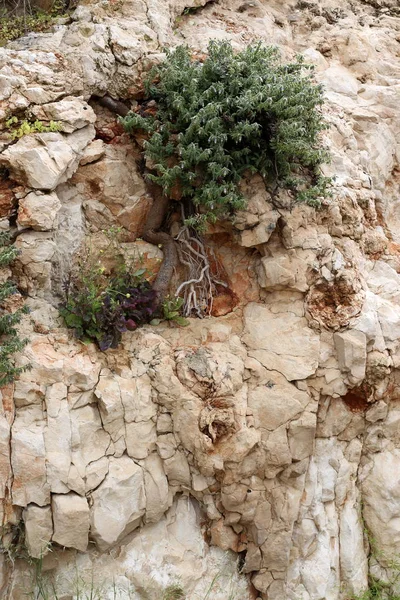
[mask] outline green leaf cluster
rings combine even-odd
[[[57,132],[61,130],[61,123],[54,121],[50,121],[48,125],[46,125],[40,120],[31,121],[25,120],[19,121],[17,117],[14,116],[5,121],[6,128],[10,130],[12,140],[18,139],[26,135],[37,133]]]
[[[166,297],[161,306],[162,317],[154,319],[149,324],[156,325],[160,324],[162,320],[166,320],[175,323],[180,326],[189,326],[189,321],[181,316],[182,307],[184,302],[184,299],[180,297]]]
[[[111,228],[106,234],[110,242],[105,250],[96,251],[91,248],[84,249],[83,253],[78,259],[75,272],[71,272],[70,277],[65,286],[66,299],[60,310],[67,326],[74,329],[76,337],[85,341],[95,341],[102,351],[117,347],[124,332],[131,331],[150,321],[157,311],[157,293],[153,291],[147,278],[149,274],[145,268],[139,267],[132,262],[127,262],[121,254],[115,236],[118,232],[118,228]],[[107,263],[112,264],[111,268],[104,267]]]
[[[14,354],[19,352],[24,348],[29,339],[20,337],[17,327],[21,320],[22,316],[28,312],[28,308],[24,306],[14,312],[10,312],[6,307],[6,300],[11,296],[17,292],[15,285],[11,282],[7,280],[0,284],[0,387],[12,382],[16,376],[29,367],[25,366],[21,367],[15,367],[13,361]],[[6,267],[11,264],[18,254],[18,250],[13,246],[9,244],[9,235],[5,232],[0,232],[0,269]]]
[[[200,225],[232,214],[246,205],[238,186],[241,179],[246,173],[259,173],[273,190],[280,186],[290,189],[298,200],[317,205],[327,192],[328,180],[321,175],[320,167],[329,157],[321,144],[320,135],[326,126],[321,111],[323,100],[323,89],[313,81],[312,67],[304,63],[301,57],[288,64],[283,64],[277,48],[264,46],[260,43],[250,45],[243,51],[235,53],[230,42],[210,41],[206,60],[196,60],[185,45],[166,52],[166,60],[151,70],[145,86],[147,98],[156,100],[158,113],[154,116],[142,110],[128,115],[121,121],[129,133],[139,129],[149,134],[145,146],[145,155],[156,165],[149,177],[170,196],[178,187],[181,197],[191,199],[197,209],[190,217],[190,226]]]

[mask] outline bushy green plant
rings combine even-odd
[[[60,131],[61,127],[60,123],[54,121],[50,121],[48,126],[39,120],[31,121],[25,119],[21,121],[15,116],[14,116],[6,120],[6,128],[10,130],[10,133],[12,140],[18,139],[22,137],[33,133],[37,133],[56,132]]]
[[[145,144],[145,155],[154,163],[154,169],[149,178],[161,186],[167,195],[174,197],[178,188],[179,197],[191,199],[197,209],[188,221],[189,225],[196,226],[230,215],[245,206],[244,199],[238,188],[239,181],[246,173],[260,173],[272,191],[281,186],[289,189],[298,200],[317,205],[327,192],[328,180],[321,175],[320,166],[329,157],[320,142],[320,135],[325,126],[320,108],[323,103],[322,86],[314,84],[311,66],[305,64],[300,56],[290,64],[282,64],[276,47],[266,47],[259,43],[251,45],[236,54],[229,42],[210,41],[208,55],[204,60],[192,56],[189,48],[182,46],[166,53],[166,60],[152,69],[145,85],[147,99],[155,99],[157,108],[155,115],[139,106],[136,112],[128,114],[122,121],[127,131],[142,130],[149,136]]]
[[[124,262],[118,264],[111,274],[104,275],[104,266],[94,264],[87,256],[79,265],[77,272],[71,276],[66,285],[66,301],[60,311],[67,325],[75,330],[75,334],[79,339],[95,341],[103,351],[108,349],[117,347],[123,332],[135,330],[139,326],[150,322],[157,308],[157,295],[145,277],[146,269],[130,270]]]
[[[28,368],[27,366],[19,367],[15,367],[13,361],[15,353],[20,352],[28,342],[27,338],[21,338],[17,328],[23,315],[27,313],[28,309],[25,305],[12,313],[7,306],[7,302],[17,291],[16,286],[11,282],[7,280],[0,283],[0,387],[12,382],[20,373]],[[18,251],[14,246],[9,244],[10,237],[7,232],[0,232],[0,270],[9,266],[18,255]]]

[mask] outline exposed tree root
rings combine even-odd
[[[187,279],[180,284],[175,292],[175,296],[184,296],[183,312],[185,316],[196,316],[202,318],[211,314],[214,296],[216,292],[216,284],[228,287],[225,283],[216,280],[212,275],[209,258],[204,245],[199,236],[186,226],[182,226],[175,239],[167,233],[160,230],[168,212],[169,200],[162,192],[159,186],[150,183],[148,187],[154,202],[148,214],[142,235],[144,240],[153,244],[162,246],[164,257],[158,273],[152,288],[157,291],[160,305],[169,293],[170,282],[179,262],[187,268]],[[125,116],[130,111],[125,104],[108,96],[94,98],[101,105],[121,116]],[[184,208],[181,204],[182,223],[185,219]]]
[[[180,262],[187,267],[188,273],[188,278],[180,284],[175,293],[176,296],[183,296],[184,300],[183,309],[183,315],[188,316],[195,315],[201,318],[212,313],[213,298],[216,292],[215,284],[218,284],[227,287],[225,283],[218,281],[213,277],[208,256],[204,245],[198,236],[192,233],[187,226],[183,226],[175,238],[178,244],[177,248]],[[182,220],[185,220],[184,210],[182,205]]]
[[[176,245],[174,239],[169,234],[159,231],[167,214],[169,203],[169,199],[164,195],[159,187],[151,184],[149,188],[153,196],[154,202],[147,217],[142,236],[144,240],[156,245],[162,245],[164,257],[158,273],[153,285],[153,289],[157,291],[160,304],[162,303],[169,291],[169,288],[173,273],[178,264],[178,255]]]

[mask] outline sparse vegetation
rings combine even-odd
[[[368,589],[358,595],[349,596],[348,600],[400,600],[400,556],[390,560],[379,548],[376,541],[365,524],[364,529],[365,536],[368,540],[370,551],[369,561],[373,560],[377,562],[381,561],[387,565],[386,570],[388,576],[386,580],[379,579],[370,572],[368,578]]]
[[[183,298],[177,297],[167,297],[163,302],[161,306],[161,311],[162,315],[159,319],[154,319],[149,323],[156,326],[163,320],[169,321],[177,324],[181,326],[186,326],[190,323],[188,320],[181,316],[182,307],[184,302]]]
[[[172,584],[166,587],[163,595],[162,600],[184,600],[185,598],[185,594],[183,588],[178,584]]]
[[[21,337],[19,332],[18,327],[23,315],[28,312],[28,308],[19,301],[14,309],[12,301],[16,296],[18,288],[6,277],[0,284],[0,387],[12,382],[18,375],[29,367],[27,366],[19,367],[15,367],[13,360],[15,354],[21,351],[26,345],[29,339]],[[4,270],[12,263],[19,253],[17,249],[10,243],[10,238],[8,232],[0,232],[0,270]]]
[[[98,252],[90,247],[84,248],[78,260],[76,267],[65,284],[66,300],[60,311],[67,325],[75,330],[76,337],[84,341],[95,341],[101,350],[118,347],[123,332],[132,331],[156,318],[157,324],[166,318],[181,326],[188,323],[180,316],[181,299],[167,300],[160,305],[157,301],[157,294],[150,284],[151,275],[138,261],[126,261],[121,253],[116,238],[119,228],[111,228],[107,233],[109,241],[107,248]]]
[[[57,0],[48,3],[46,9],[40,7],[40,3],[28,0],[7,0],[0,8],[0,47],[30,32],[41,32],[45,31],[54,24],[57,18],[65,16],[66,2],[63,0]],[[45,8],[45,2],[41,5]]]
[[[242,179],[253,174],[260,174],[273,202],[277,201],[279,189],[285,188],[293,202],[304,202],[317,207],[329,192],[330,180],[322,175],[321,166],[329,157],[321,141],[321,133],[327,127],[322,114],[323,94],[322,87],[314,82],[312,68],[299,57],[293,63],[283,64],[277,48],[264,46],[260,43],[250,45],[241,52],[235,52],[229,42],[210,41],[208,55],[194,54],[184,45],[166,53],[166,60],[153,68],[144,84],[145,96],[134,110],[121,119],[126,130],[134,135],[143,148],[147,178],[155,201],[144,226],[143,239],[154,244],[163,244],[164,260],[154,285],[162,302],[168,295],[171,278],[179,263],[187,271],[187,277],[177,288],[176,295],[184,297],[183,314],[202,317],[211,313],[213,298],[218,292],[218,286],[226,286],[215,269],[215,262],[201,235],[217,220],[234,220],[235,212],[245,208],[246,203],[239,186]],[[166,216],[173,210],[182,227],[173,239],[168,231]]]
[[[39,120],[30,121],[29,119],[19,120],[15,115],[5,121],[6,128],[10,131],[11,140],[15,140],[27,135],[37,133],[56,132],[60,131],[60,123],[51,120],[48,125],[45,124]]]

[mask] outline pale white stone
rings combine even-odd
[[[23,517],[25,528],[25,542],[29,555],[33,558],[41,558],[48,552],[53,532],[53,527],[52,514],[50,506],[40,507],[30,503],[23,512]]]
[[[256,427],[272,431],[285,424],[302,413],[309,402],[309,397],[307,393],[299,390],[293,385],[287,382],[283,376],[276,372],[271,372],[269,380],[249,392],[249,398],[248,403],[253,412]]]
[[[52,492],[59,493],[65,493],[69,492],[68,481],[71,465],[71,451],[72,437],[70,417],[67,398],[67,387],[62,383],[58,383],[48,388],[45,399],[47,412],[47,426],[44,432],[44,438],[46,453],[46,463],[47,481]]]
[[[353,385],[360,383],[365,378],[366,360],[367,355],[366,348],[366,335],[360,331],[354,330],[350,330],[339,333],[335,333],[334,338],[335,347],[337,352],[338,361],[341,371],[348,375],[349,382]]]
[[[158,455],[154,453],[147,457],[144,463],[144,477],[146,500],[146,515],[145,517],[146,523],[158,522],[162,516],[170,506],[170,502],[168,482],[164,470],[162,461]]]
[[[140,459],[146,458],[152,451],[156,449],[156,443],[157,437],[155,423],[151,420],[148,421],[134,422],[126,424],[126,441],[127,453],[131,458]]]
[[[35,189],[54,190],[59,184],[68,180],[77,168],[79,163],[80,153],[94,137],[94,130],[93,126],[87,126],[65,137],[60,133],[49,133],[35,134],[24,136],[15,144],[9,147],[2,155],[2,161],[10,170],[12,174],[19,182],[24,183]]]
[[[308,268],[307,262],[299,258],[282,255],[275,257],[263,257],[261,260],[262,268],[259,272],[260,286],[267,290],[293,289],[302,292],[307,291],[308,287],[306,276]]]
[[[12,499],[14,504],[18,506],[26,506],[31,503],[43,506],[50,503],[50,488],[47,481],[46,466],[46,456],[44,438],[45,424],[41,407],[35,405],[19,409],[13,424],[13,432],[11,440],[11,462],[13,473]]]
[[[42,105],[43,106],[35,106],[32,111],[37,118],[44,121],[53,121],[57,123],[61,131],[67,133],[71,133],[76,130],[82,128],[95,122],[96,116],[92,108],[81,97],[65,97],[60,101]]]
[[[386,561],[397,556],[400,541],[400,449],[389,450],[372,455],[372,468],[362,483],[364,507],[363,513],[366,523],[380,550],[384,555]]]
[[[58,196],[54,193],[41,195],[32,192],[19,201],[18,214],[18,224],[22,227],[27,227],[39,231],[49,231],[55,228],[57,221],[57,216],[61,206]]]
[[[84,149],[82,157],[80,160],[80,165],[84,165],[92,163],[98,160],[104,156],[105,152],[105,146],[103,140],[97,139],[93,141]]]
[[[54,527],[53,541],[68,548],[75,548],[83,552],[87,549],[90,520],[89,519],[89,507],[86,498],[71,492],[67,494],[52,494],[52,508]]]
[[[127,456],[122,456],[118,458],[110,458],[109,470],[104,480],[92,494],[91,523],[91,536],[96,543],[100,550],[104,551],[118,542],[126,535],[138,527],[145,513],[146,502],[143,469]]]
[[[342,66],[338,65],[332,65],[323,72],[321,79],[327,90],[353,98],[357,96],[359,85],[358,81],[351,73],[351,72]]]
[[[308,328],[306,320],[291,313],[279,314],[272,313],[269,307],[260,304],[249,303],[244,310],[245,328],[243,340],[251,350],[249,354],[259,360],[267,369],[279,371],[289,380],[303,379],[313,374],[317,368],[319,351],[319,338],[312,330]]]

